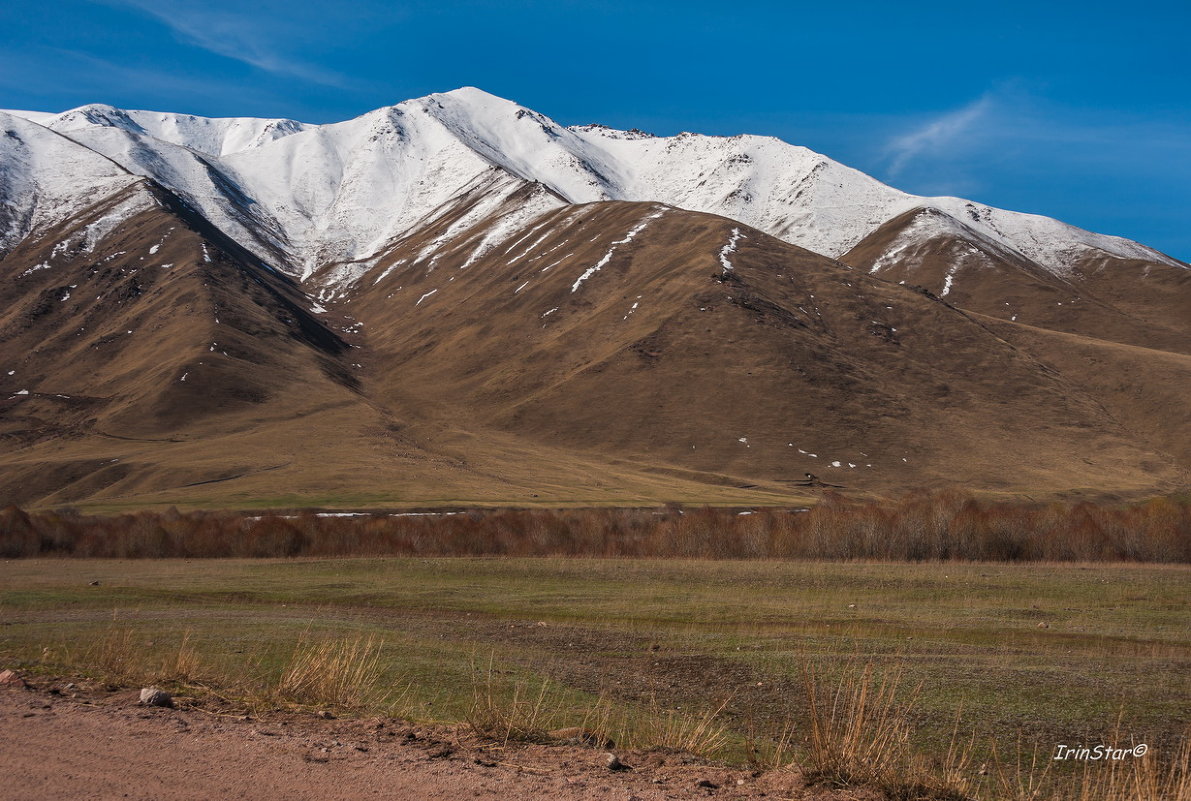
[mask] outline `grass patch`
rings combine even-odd
[[[798,762],[825,781],[886,781],[890,793],[944,787],[983,788],[985,799],[1063,787],[1077,800],[1079,786],[1168,787],[1186,777],[1176,772],[1191,691],[1191,570],[1184,566],[1100,564],[884,563],[599,559],[396,558],[296,560],[19,560],[0,563],[0,665],[52,672],[83,671],[119,682],[151,682],[244,699],[248,703],[392,714],[425,721],[469,722],[494,740],[536,739],[555,729],[580,726],[625,747],[664,746],[764,768]],[[1052,762],[1056,744],[1149,744],[1152,753],[1134,764]],[[887,751],[914,758],[882,767],[877,758]]]

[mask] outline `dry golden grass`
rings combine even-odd
[[[476,733],[504,745],[511,741],[544,742],[548,740],[546,714],[559,712],[549,700],[550,681],[542,681],[535,691],[523,682],[514,683],[511,694],[506,693],[495,677],[493,668],[490,664],[484,678],[473,683],[474,700],[466,721]]]
[[[636,722],[634,738],[644,745],[660,747],[698,755],[708,758],[716,758],[729,743],[728,728],[720,722],[722,715],[732,700],[730,696],[716,707],[711,707],[701,712],[685,712],[681,710],[661,709],[654,701]]]
[[[392,692],[381,684],[382,670],[381,642],[373,637],[361,637],[354,639],[332,639],[317,641],[302,637],[276,683],[274,690],[276,697],[283,701],[304,706],[327,705],[348,709],[362,709],[387,705]]]
[[[809,663],[804,667],[804,686],[808,708],[809,742],[803,769],[809,780],[839,786],[889,784],[903,781],[910,766],[912,727],[907,713],[914,699],[903,701],[898,695],[899,676],[876,678],[871,663],[860,669],[845,669],[834,687],[823,687]]]

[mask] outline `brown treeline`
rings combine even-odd
[[[351,516],[322,516],[315,512],[264,515],[222,511],[153,511],[97,516],[57,511],[27,513],[13,506],[0,511],[0,557],[199,558],[417,555],[422,556],[561,556],[859,560],[1084,561],[1191,563],[1191,498],[1159,498],[1131,505],[1081,503],[1021,504],[980,500],[958,492],[912,494],[893,502],[856,502],[831,494],[810,510],[773,508],[749,510],[671,506],[652,509],[473,510],[421,515],[382,513]]]

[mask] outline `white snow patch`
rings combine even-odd
[[[940,295],[940,297],[944,297],[950,293],[956,272],[958,268],[958,265],[953,265],[948,271],[945,277],[944,285]]]
[[[646,228],[651,221],[660,217],[665,213],[665,209],[661,209],[643,219],[640,223],[629,231],[623,239],[614,241],[607,252],[599,262],[586,270],[573,284],[571,290],[572,294],[577,291],[582,283],[604,267],[609,261],[619,246],[630,243],[634,237]]]
[[[537,248],[545,239],[549,237],[552,231],[548,231],[532,243],[526,249],[510,259],[507,263],[510,265],[523,258]]]
[[[399,259],[387,268],[378,276],[374,282],[374,286],[382,280],[390,274],[401,265],[406,263],[406,259]]]
[[[719,259],[723,268],[724,273],[731,272],[734,268],[728,257],[732,253],[736,252],[738,240],[745,237],[741,233],[739,228],[733,228],[731,235],[727,244],[723,247],[719,253]]]
[[[831,462],[829,466],[837,468],[843,467],[840,461],[836,460]]]
[[[555,200],[547,195],[542,195],[502,217],[494,224],[489,225],[479,244],[460,268],[464,269],[507,240],[515,233],[523,228],[528,221],[534,219],[547,210],[555,206]]]
[[[150,247],[148,251],[149,255],[155,255],[159,250],[162,244],[158,243]]]
[[[179,380],[182,382],[185,382],[187,377],[190,374],[187,370]]]
[[[155,202],[148,192],[136,191],[113,207],[109,213],[97,220],[87,225],[82,232],[83,246],[84,252],[91,252],[98,243],[131,217],[154,206]]]
[[[517,294],[529,284],[528,279],[514,290],[514,294]]]
[[[424,300],[434,294],[438,291],[438,289],[434,289],[422,295],[414,305],[417,306]]]
[[[25,277],[40,270],[49,269],[51,265],[47,261],[36,265],[24,271],[19,277]]]
[[[553,307],[539,316],[543,318],[558,311],[558,307],[554,308]]]

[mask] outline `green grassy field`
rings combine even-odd
[[[49,672],[79,671],[114,680],[171,679],[260,704],[301,647],[328,640],[359,645],[373,658],[365,688],[354,694],[304,700],[437,721],[460,721],[477,715],[477,700],[543,728],[600,723],[625,744],[691,744],[729,761],[771,760],[784,731],[796,751],[805,739],[808,669],[828,691],[855,679],[871,663],[877,679],[895,678],[917,751],[940,757],[956,737],[972,744],[973,766],[991,760],[994,745],[1002,761],[1037,752],[1048,759],[1057,745],[1145,742],[1159,756],[1187,732],[1191,685],[1191,567],[1175,566],[949,563],[905,564],[547,559],[401,559],[317,560],[19,560],[0,563],[0,663]],[[696,733],[708,713],[717,710],[713,724]]]

